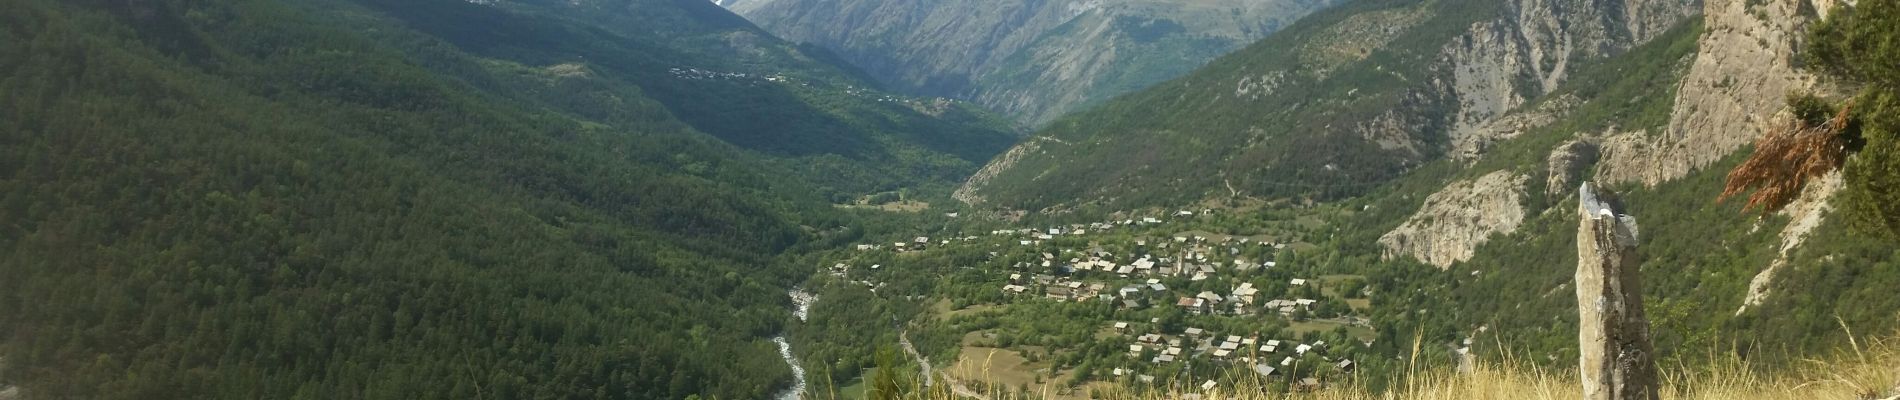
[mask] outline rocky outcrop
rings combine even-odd
[[[1597,145],[1593,141],[1586,139],[1567,141],[1559,146],[1547,157],[1547,175],[1545,193],[1551,196],[1559,196],[1582,183],[1584,169],[1597,161],[1598,155]]]
[[[1024,156],[1038,151],[1044,141],[1059,142],[1058,139],[1043,137],[1031,137],[1021,142],[993,160],[975,173],[953,192],[952,197],[961,202],[971,205],[977,205],[984,202],[984,198],[977,193],[981,188],[987,185],[990,180],[1002,171],[1011,167]]]
[[[1607,183],[1636,182],[1652,185],[1676,179],[1727,156],[1759,136],[1769,118],[1783,108],[1786,94],[1814,86],[1814,78],[1795,69],[1795,49],[1814,16],[1802,12],[1832,6],[1825,0],[1709,0],[1704,8],[1705,33],[1700,40],[1698,53],[1679,87],[1669,125],[1661,134],[1625,133],[1605,140],[1605,167],[1599,170],[1596,179]]]
[[[1528,131],[1550,124],[1565,115],[1581,102],[1575,97],[1567,94],[1546,100],[1532,108],[1510,113],[1498,118],[1487,121],[1475,129],[1454,136],[1448,156],[1463,161],[1471,161],[1479,158],[1493,144],[1514,138]]]
[[[1471,259],[1478,245],[1489,240],[1493,234],[1507,234],[1515,231],[1525,218],[1525,212],[1522,205],[1527,177],[1508,171],[1497,171],[1476,179],[1455,182],[1427,198],[1419,210],[1397,228],[1381,237],[1378,242],[1385,248],[1384,257],[1388,259],[1404,256],[1411,256],[1423,262],[1447,269],[1451,264]]]
[[[1492,120],[1520,106],[1529,98],[1544,94],[1562,84],[1580,61],[1619,54],[1646,42],[1696,11],[1697,2],[1677,0],[1640,0],[1608,3],[1555,0],[1516,0],[1505,2],[1508,17],[1476,24],[1443,50],[1443,58],[1452,66],[1452,84],[1460,101],[1448,135],[1457,146],[1486,143],[1482,137],[1497,131]]]
[[[1586,183],[1579,188],[1579,224],[1577,233],[1578,267],[1574,277],[1579,317],[1579,375],[1583,387],[1582,398],[1588,400],[1657,400],[1661,385],[1654,363],[1655,354],[1644,309],[1642,270],[1637,250],[1639,232],[1634,217],[1620,213],[1613,201],[1600,198],[1601,193]]]

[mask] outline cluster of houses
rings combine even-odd
[[[1107,302],[1128,309],[1174,306],[1196,315],[1252,315],[1269,312],[1289,316],[1318,307],[1320,300],[1271,294],[1281,289],[1318,284],[1313,280],[1297,278],[1266,282],[1268,293],[1253,282],[1241,282],[1226,288],[1219,274],[1278,268],[1271,254],[1287,245],[1245,237],[1201,236],[1190,233],[1132,238],[1129,242],[1108,243],[1084,238],[1130,227],[1165,223],[1161,218],[1149,217],[1082,224],[1071,224],[1038,228],[993,230],[983,244],[1000,248],[989,253],[995,272],[1009,277],[1000,289],[1005,295],[1065,302]],[[1135,334],[1128,322],[1113,322],[1112,328],[1134,337],[1128,353],[1138,363],[1161,365],[1198,358],[1249,369],[1267,378],[1293,371],[1310,371],[1299,360],[1319,359],[1340,371],[1351,372],[1356,365],[1351,359],[1330,359],[1324,352],[1325,342],[1304,343],[1231,335],[1219,336],[1199,328],[1188,328],[1176,336],[1155,332]],[[917,252],[983,239],[975,236],[944,239],[919,236],[906,240],[856,246],[861,251]],[[1154,376],[1136,374],[1136,369],[1115,368],[1114,376],[1132,376],[1136,381],[1154,383]],[[847,279],[851,267],[841,263],[831,268],[832,275]],[[1311,377],[1295,381],[1296,387],[1315,388],[1320,383]],[[1191,217],[1209,212],[1181,210],[1172,217]],[[1005,260],[997,260],[1012,245],[1029,247],[1012,252]],[[1211,390],[1219,383],[1211,380],[1201,383],[1202,390]],[[1170,289],[1168,282],[1197,288],[1192,290]],[[854,281],[876,289],[877,285],[867,281]],[[1293,290],[1288,293],[1317,293],[1311,290]]]
[[[1311,344],[1277,340],[1264,340],[1236,335],[1219,336],[1198,328],[1186,328],[1181,335],[1171,337],[1158,333],[1144,333],[1137,336],[1135,344],[1129,345],[1129,356],[1139,360],[1152,349],[1152,355],[1143,361],[1154,364],[1163,364],[1186,360],[1191,357],[1204,356],[1216,361],[1249,365],[1254,372],[1267,377],[1276,376],[1294,366],[1301,358],[1309,353],[1319,354],[1324,351],[1325,341],[1317,341]],[[1335,360],[1320,354],[1322,360],[1330,364],[1338,371],[1351,372],[1356,368],[1356,362],[1344,358]],[[1126,332],[1131,326],[1126,322],[1116,322],[1111,326],[1116,330]],[[1114,372],[1117,377],[1133,371],[1117,368]],[[1307,378],[1301,384],[1318,385],[1317,379]],[[1211,380],[1203,384],[1203,390],[1210,390],[1214,384]],[[1152,382],[1152,378],[1139,375],[1136,379]]]
[[[775,83],[811,87],[810,83],[804,82],[779,74],[763,75],[738,72],[727,72],[706,70],[695,68],[681,68],[675,67],[668,70],[669,74],[677,79],[688,80],[709,80],[742,81],[749,83]],[[914,103],[921,104],[920,101],[891,95],[850,85],[846,85],[843,91],[846,95],[870,99],[878,102],[893,103]],[[932,101],[950,101],[946,98],[939,97],[928,99]]]
[[[1075,278],[1086,275],[1078,273],[1062,276],[1047,274],[1026,275],[1020,272],[1013,272],[1001,289],[1006,295],[1027,295],[1040,288],[1043,297],[1051,300],[1083,302],[1092,301],[1118,302],[1127,309],[1143,309],[1162,299],[1169,298],[1169,287],[1158,278],[1149,278],[1142,282],[1126,284],[1111,292],[1105,292],[1109,285],[1104,282]],[[1250,282],[1243,282],[1224,294],[1211,291],[1202,291],[1194,295],[1174,298],[1173,305],[1193,314],[1226,315],[1251,315],[1258,309],[1283,315],[1291,315],[1300,310],[1310,311],[1319,301],[1305,298],[1279,299],[1258,302],[1260,291]],[[1145,258],[1111,271],[1129,268],[1155,270],[1153,262]],[[1098,266],[1089,260],[1075,264],[1074,271],[1086,271]],[[1309,280],[1293,279],[1288,284],[1295,286],[1305,285]],[[1128,277],[1117,272],[1118,277]]]
[[[669,74],[678,79],[693,80],[740,80],[774,82],[789,82],[790,79],[781,75],[772,75],[766,76],[737,72],[726,72],[706,70],[695,68],[676,68],[668,69]]]

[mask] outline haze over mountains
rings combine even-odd
[[[968,100],[1036,127],[1064,114],[1190,72],[1207,61],[1267,35],[1309,13],[1338,2],[1334,0],[949,0],[743,0],[719,3],[785,39],[830,49],[896,91]]]

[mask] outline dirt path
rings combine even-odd
[[[924,378],[924,386],[929,387],[933,385],[936,377],[930,362],[917,351],[908,339],[907,330],[900,330],[900,345],[906,353],[918,363]],[[961,397],[982,400],[990,400],[989,397],[972,389],[945,373],[943,379],[953,393]]]

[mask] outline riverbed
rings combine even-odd
[[[801,363],[792,352],[790,343],[786,336],[782,334],[772,339],[778,347],[781,356],[793,370],[794,385],[775,397],[779,400],[801,400],[807,386],[807,380]],[[799,322],[804,322],[808,319],[810,307],[817,299],[816,295],[797,289],[793,289],[787,293],[793,301],[794,305],[793,313]]]

